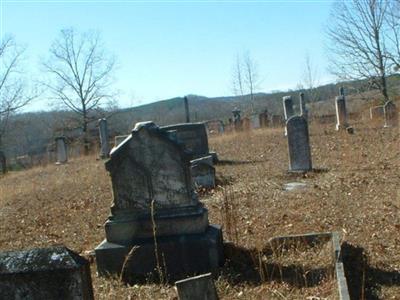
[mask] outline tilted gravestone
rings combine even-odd
[[[103,118],[98,121],[99,128],[100,144],[101,145],[100,152],[100,157],[103,158],[107,158],[109,155],[109,150],[110,152],[109,146],[108,133],[107,120]]]
[[[100,275],[123,273],[126,280],[132,281],[145,278],[154,271],[161,261],[169,278],[200,272],[207,272],[217,268],[222,261],[222,232],[219,226],[209,225],[207,209],[198,200],[197,195],[194,191],[190,171],[190,156],[176,137],[175,133],[160,128],[150,121],[137,124],[129,137],[111,151],[110,158],[106,163],[106,168],[110,174],[113,192],[113,203],[110,216],[105,224],[106,239],[95,249],[97,268]],[[128,253],[129,257],[127,264],[123,264]]]
[[[311,154],[309,140],[309,135],[307,122],[304,117],[300,116],[293,116],[286,122],[288,143],[289,161],[289,171],[296,172],[300,172],[311,171],[312,167]]]
[[[71,299],[77,299],[87,300],[94,299],[92,287],[89,262],[85,259],[72,251],[64,247],[51,247],[53,248],[35,249],[19,251],[0,252],[0,299],[23,299],[29,300],[44,299],[48,300]]]
[[[57,164],[62,164],[67,162],[68,161],[68,157],[67,148],[65,137],[60,136],[62,137],[57,137],[55,138],[56,146],[56,154]]]
[[[210,152],[209,149],[207,132],[206,127],[204,123],[186,123],[184,124],[177,124],[165,126],[161,127],[162,130],[169,131],[174,131],[178,140],[184,145],[185,149],[190,152],[190,160],[210,155],[212,155],[215,163],[218,160],[216,152]]]
[[[205,274],[189,278],[175,282],[179,300],[217,300],[219,299],[215,288],[211,273]]]
[[[347,119],[347,113],[345,95],[340,95],[342,96],[337,96],[335,99],[336,119],[336,129],[337,131],[341,130],[345,130],[349,125]]]
[[[251,115],[250,120],[251,124],[251,128],[254,129],[260,128],[261,127],[260,122],[260,115],[258,114],[253,114],[255,115]]]
[[[398,113],[396,107],[396,105],[391,101],[387,101],[383,107],[385,124],[384,123],[384,127],[388,127],[397,126],[398,120]]]
[[[191,172],[194,185],[197,187],[211,188],[215,187],[215,169],[213,165],[213,159],[211,155],[197,159],[191,161]]]

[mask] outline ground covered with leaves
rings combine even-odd
[[[288,174],[287,142],[282,129],[263,129],[210,137],[210,149],[216,151],[223,162],[216,167],[219,186],[212,191],[199,191],[200,199],[208,207],[210,222],[223,225],[224,239],[231,242],[227,254],[228,259],[215,283],[221,299],[305,299],[310,296],[316,299],[337,299],[335,279],[326,275],[318,282],[296,281],[261,270],[259,262],[273,263],[282,268],[295,265],[306,272],[329,264],[329,251],[324,248],[293,251],[287,258],[267,256],[264,252],[270,238],[283,235],[316,232],[338,231],[342,235],[343,255],[352,299],[400,299],[400,153],[398,128],[386,128],[363,122],[352,122],[356,132],[352,135],[334,131],[334,125],[310,124],[310,137],[314,171],[306,174]],[[66,165],[50,165],[8,174],[0,179],[0,251],[13,250],[62,244],[86,257],[104,238],[104,222],[109,214],[109,209],[112,199],[110,180],[102,162],[93,156],[72,160]],[[92,263],[92,277],[96,299],[172,299],[177,296],[173,286],[152,284],[125,286],[116,279],[97,278],[95,263]],[[306,183],[306,188],[285,192],[283,185],[290,182]]]

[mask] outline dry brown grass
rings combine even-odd
[[[340,231],[349,245],[363,249],[368,259],[368,268],[371,279],[366,278],[366,295],[372,295],[382,299],[396,299],[400,293],[400,284],[397,277],[400,271],[400,195],[398,186],[400,182],[400,165],[399,132],[397,128],[387,129],[380,128],[364,123],[353,123],[355,135],[334,132],[334,125],[310,125],[310,135],[314,167],[329,168],[328,172],[293,175],[288,174],[287,144],[282,129],[263,129],[245,133],[231,134],[210,138],[210,148],[218,152],[220,159],[238,162],[217,166],[217,176],[223,175],[223,186],[203,195],[201,199],[209,209],[210,222],[223,225],[228,231],[224,230],[225,238],[232,240],[245,249],[263,248],[269,238],[280,235],[313,232]],[[61,243],[82,254],[92,250],[104,237],[103,224],[108,215],[112,198],[109,178],[101,161],[96,161],[94,157],[75,159],[66,165],[41,167],[22,172],[11,173],[0,179],[0,250],[31,248]],[[284,282],[247,282],[241,279],[233,280],[227,268],[216,282],[218,292],[222,299],[304,299],[310,295],[334,300],[335,280],[327,280],[314,287],[296,287]],[[170,299],[176,296],[172,286],[147,285],[127,287],[117,281],[96,277],[95,264],[91,266],[96,299]],[[300,191],[285,192],[282,184],[299,180],[308,184],[308,188]],[[225,213],[230,209],[234,209],[234,219]]]

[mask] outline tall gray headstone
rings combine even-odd
[[[283,98],[283,103],[284,113],[285,121],[286,121],[291,117],[294,115],[293,104],[293,102],[291,96],[286,96],[284,97]]]
[[[337,96],[335,99],[336,117],[336,130],[345,130],[349,125],[347,119],[346,101],[344,96],[342,94],[341,96]]]
[[[93,294],[89,262],[85,259],[72,251],[64,247],[51,247],[53,248],[35,249],[19,251],[0,252],[0,299],[21,299],[34,300],[38,299],[55,300],[64,299],[89,300],[94,299]]]
[[[103,118],[98,121],[99,128],[100,144],[101,145],[100,152],[100,156],[101,158],[105,158],[109,157],[109,153],[110,149],[109,148],[108,131],[107,120]]]
[[[311,153],[309,139],[308,124],[304,117],[300,116],[293,116],[286,122],[288,143],[289,161],[289,171],[293,171],[295,172],[299,171],[303,172],[312,170],[312,166]]]
[[[190,116],[189,107],[188,98],[186,95],[184,98],[185,114],[186,119],[186,123],[190,123]]]
[[[304,94],[302,91],[299,96],[300,102],[300,115],[304,117],[307,121],[308,117],[308,110],[307,110],[305,101]]]
[[[154,239],[158,238],[156,251],[164,256],[158,260],[167,266],[165,271],[171,276],[201,272],[206,272],[218,267],[222,260],[222,232],[219,226],[209,225],[207,208],[199,201],[193,187],[190,169],[190,156],[178,139],[175,132],[163,129],[150,122],[137,123],[129,137],[111,151],[110,158],[105,164],[111,178],[113,193],[113,203],[110,216],[105,224],[106,239],[95,249],[97,268],[100,275],[113,274],[123,272],[125,278],[145,278],[157,268]],[[124,267],[125,258],[129,252],[129,265]]]
[[[215,288],[211,273],[205,274],[189,278],[175,282],[177,290],[179,300],[217,300],[219,299]]]
[[[62,137],[57,137],[55,138],[56,146],[56,154],[57,164],[62,164],[67,162],[68,160],[67,147],[65,137],[64,137],[60,136]]]
[[[385,122],[384,127],[390,127],[397,126],[398,120],[398,113],[396,107],[396,106],[392,101],[388,101],[384,104],[383,108],[384,114],[384,118]]]

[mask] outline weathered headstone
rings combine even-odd
[[[342,95],[341,96],[337,96],[335,99],[336,117],[336,129],[337,131],[341,130],[345,130],[349,125],[347,121],[347,117],[346,102],[345,97],[346,96]]]
[[[120,273],[130,280],[145,278],[156,269],[160,262],[170,278],[201,272],[208,272],[218,267],[222,261],[222,232],[219,226],[209,225],[207,210],[202,203],[198,201],[197,194],[194,192],[190,170],[190,156],[181,143],[175,138],[176,134],[160,128],[150,121],[137,124],[129,137],[111,151],[110,158],[106,163],[106,167],[111,177],[114,198],[110,216],[105,225],[106,238],[95,250],[98,273],[102,275]],[[129,252],[129,263],[123,264]]]
[[[299,96],[300,102],[300,115],[304,117],[307,121],[308,117],[308,110],[307,110],[305,101],[304,94],[302,91]]]
[[[183,124],[177,124],[165,126],[161,127],[162,130],[169,131],[175,131],[176,136],[179,141],[183,144],[186,150],[190,152],[191,160],[194,159],[210,155],[212,155],[215,163],[218,160],[216,152],[210,152],[209,150],[207,132],[206,127],[204,123],[185,123]]]
[[[384,118],[385,122],[384,127],[390,127],[397,126],[398,124],[398,113],[396,107],[396,105],[391,101],[387,101],[383,107],[384,107]]]
[[[254,114],[256,115],[251,115],[250,121],[251,123],[251,127],[252,129],[256,129],[261,127],[260,122],[260,118],[259,114]]]
[[[191,171],[193,182],[196,187],[213,188],[215,187],[215,169],[213,165],[213,159],[211,155],[203,157],[191,161]]]
[[[286,121],[291,117],[294,115],[293,104],[293,102],[291,96],[286,96],[284,97],[283,98],[283,103],[284,113],[285,121]]]
[[[71,299],[76,299],[89,300],[94,299],[93,294],[89,262],[85,259],[72,251],[64,247],[51,247],[53,248],[35,249],[19,251],[0,252],[0,299],[23,299],[29,300],[44,299],[48,300]]]
[[[56,154],[57,164],[62,164],[67,162],[68,160],[67,147],[65,139],[65,137],[61,136],[55,138],[56,146]]]
[[[260,126],[262,127],[266,127],[268,126],[269,118],[269,114],[267,109],[265,109],[265,111],[259,114]]]
[[[373,120],[383,120],[384,116],[384,108],[381,104],[380,106],[375,106],[370,108],[370,119]]]
[[[300,116],[293,116],[286,122],[288,143],[289,161],[289,171],[298,172],[311,171],[312,169],[311,153],[310,149],[308,127],[307,122],[304,117]]]
[[[220,120],[208,120],[210,121],[206,121],[205,123],[208,133],[224,133],[224,125],[222,121]]]
[[[0,174],[5,174],[7,172],[6,157],[4,153],[5,152],[0,151]]]
[[[186,119],[186,123],[190,123],[190,118],[189,105],[187,96],[184,97],[185,114]]]
[[[215,288],[211,273],[207,273],[209,274],[205,274],[189,278],[175,282],[179,300],[217,300],[219,299]]]
[[[109,150],[110,152],[109,146],[108,133],[107,120],[103,118],[98,121],[99,129],[100,142],[101,146],[100,151],[100,157],[103,158],[107,158],[109,155]]]

